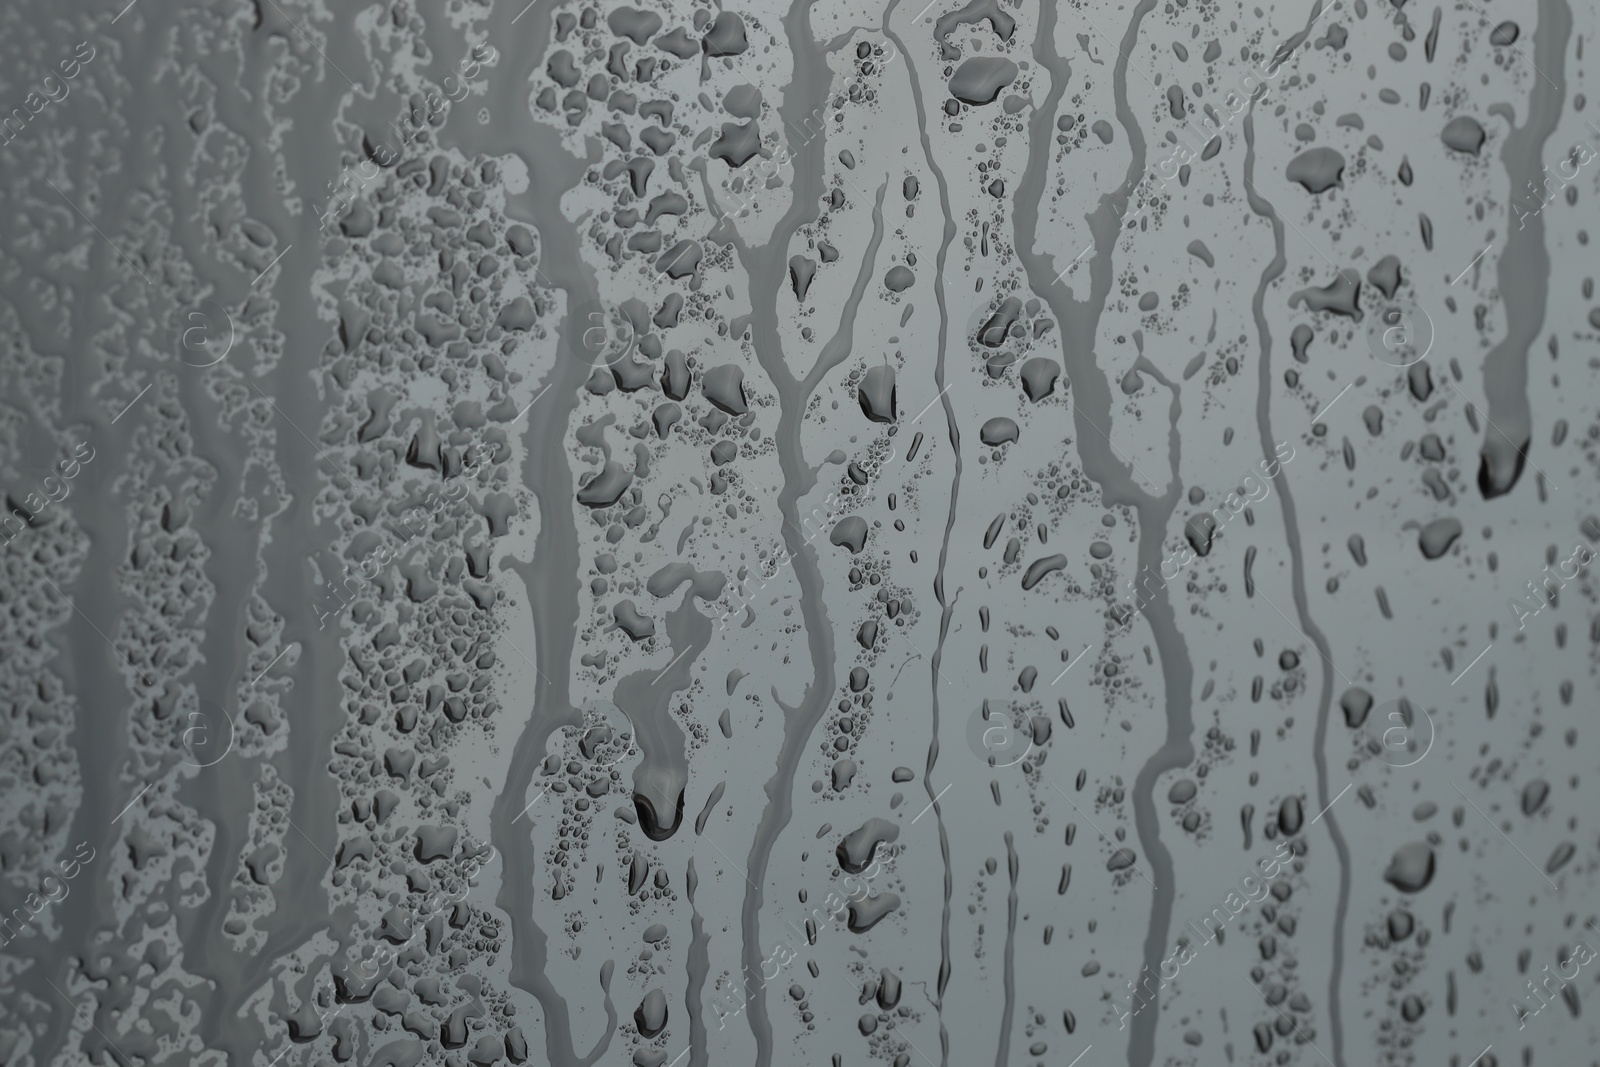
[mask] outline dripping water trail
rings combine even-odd
[[[1106,505],[1124,504],[1138,514],[1138,570],[1160,571],[1164,533],[1181,493],[1179,441],[1174,431],[1168,444],[1172,478],[1164,492],[1137,484],[1138,472],[1116,452],[1105,434],[1110,432],[1113,399],[1107,376],[1095,361],[1095,341],[1099,320],[1113,286],[1112,262],[1126,205],[1145,169],[1145,139],[1127,99],[1127,55],[1134,47],[1142,19],[1154,6],[1154,0],[1143,0],[1134,8],[1113,73],[1115,112],[1129,139],[1131,155],[1124,181],[1114,192],[1103,194],[1088,221],[1095,253],[1089,259],[1089,294],[1080,301],[1060,278],[1055,256],[1037,253],[1039,219],[1054,142],[1052,123],[1072,71],[1054,49],[1057,7],[1042,4],[1033,56],[1052,76],[1045,102],[1030,119],[1030,163],[1019,184],[1014,210],[1017,253],[1027,271],[1031,289],[1044,298],[1061,325],[1063,360],[1073,400],[1079,461],[1086,476],[1100,486]],[[1159,654],[1163,674],[1166,732],[1162,745],[1139,770],[1132,792],[1136,832],[1155,883],[1142,953],[1145,967],[1157,971],[1166,951],[1175,896],[1172,856],[1161,841],[1154,787],[1162,774],[1193,762],[1192,664],[1164,584],[1141,610]],[[1153,1059],[1158,1011],[1141,1012],[1129,1033],[1129,1067],[1148,1067]]]
[[[286,356],[249,390],[258,406],[269,395],[275,456],[293,493],[280,509],[267,506],[254,530],[222,512],[226,499],[213,499],[206,510],[218,518],[201,528],[220,532],[210,570],[219,576],[214,612],[235,612],[242,622],[249,599],[258,595],[282,617],[284,639],[299,645],[294,664],[280,667],[295,693],[337,693],[344,654],[339,627],[323,630],[317,618],[319,598],[303,596],[308,574],[305,545],[328,546],[335,538],[317,515],[315,486],[350,487],[345,474],[330,467],[300,432],[320,438],[328,405],[316,386],[316,360]],[[348,921],[326,909],[304,907],[304,901],[331,900],[323,882],[336,835],[339,788],[327,766],[342,720],[341,715],[296,715],[292,699],[283,708],[290,727],[286,752],[268,758],[292,793],[283,871],[270,891],[278,906],[260,924],[267,937],[254,952],[242,958],[222,928],[234,893],[223,890],[177,919],[185,959],[196,973],[213,979],[217,993],[196,1028],[207,1048],[225,1048],[244,1061],[259,1043],[241,1017],[242,1005],[322,926],[342,945],[349,937]],[[315,216],[286,206],[273,167],[258,167],[244,174],[242,196],[251,216],[267,224],[284,252],[275,279],[258,283],[270,292],[286,353],[318,353],[327,333],[307,281],[323,244]],[[339,150],[335,133],[316,120],[362,94],[333,64],[349,68],[350,36],[331,31],[325,44],[331,60],[284,105],[288,122],[314,132],[285,145],[277,161],[295,188],[315,188]],[[214,822],[214,841],[205,866],[210,884],[226,887],[242,843],[248,841],[256,768],[244,773],[225,761],[184,784],[182,795]],[[222,686],[240,682],[225,655],[240,631],[221,616],[209,618],[200,699],[222,702]],[[276,65],[269,36],[257,34],[244,51],[245,82],[258,88],[269,83]],[[243,95],[221,94],[214,103],[216,118],[229,128],[246,129],[258,115]],[[320,958],[304,976],[283,979],[291,1008],[329,981]],[[242,468],[222,443],[204,453],[218,470],[214,493]],[[236,289],[255,289],[252,272],[227,271]],[[226,67],[204,56],[196,64],[215,77]],[[197,248],[205,244],[197,226],[178,224]],[[204,392],[191,382],[184,395],[197,397]],[[260,544],[258,553],[246,556],[242,549]]]
[[[1535,212],[1528,225],[1508,226],[1505,244],[1497,263],[1497,286],[1505,305],[1506,334],[1484,358],[1483,375],[1489,422],[1481,452],[1478,486],[1485,500],[1510,492],[1522,473],[1531,439],[1531,414],[1527,393],[1529,351],[1543,327],[1549,295],[1550,257],[1544,241],[1545,225],[1543,212]],[[1572,14],[1566,0],[1539,0],[1533,59],[1536,76],[1529,99],[1526,123],[1509,131],[1501,153],[1512,191],[1532,187],[1541,176],[1544,146],[1558,124],[1566,94],[1564,71],[1565,50],[1572,31]],[[1518,210],[1516,195],[1508,197],[1508,224]],[[1496,105],[1491,111],[1511,110],[1506,105]]]
[[[1283,225],[1272,205],[1254,190],[1255,136],[1252,107],[1242,124],[1247,147],[1244,167],[1246,196],[1253,211],[1271,222],[1274,238],[1274,257],[1264,270],[1252,300],[1252,310],[1260,341],[1259,373],[1256,417],[1263,455],[1275,454],[1270,415],[1272,341],[1264,310],[1265,293],[1272,282],[1283,273],[1286,263]],[[1304,556],[1292,493],[1286,477],[1278,487],[1291,563],[1294,602],[1300,627],[1318,649],[1322,663],[1314,748],[1319,808],[1329,808],[1326,742],[1332,699],[1332,658],[1329,643],[1310,616],[1306,592]],[[1333,1039],[1333,1056],[1337,1067],[1344,1067],[1340,989],[1344,952],[1343,933],[1348,906],[1351,876],[1349,851],[1333,811],[1327,810],[1324,816],[1339,864],[1339,887],[1334,919],[1332,963],[1329,980],[1329,1016]]]
[[[949,1035],[943,1012],[943,999],[953,969],[950,936],[953,889],[953,873],[949,834],[931,782],[938,757],[941,708],[939,689],[940,667],[956,601],[945,596],[945,578],[959,501],[963,468],[960,431],[948,393],[946,360],[950,325],[945,272],[949,249],[957,233],[950,202],[948,181],[935,159],[928,131],[929,125],[915,63],[901,38],[889,29],[889,21],[899,0],[892,0],[883,17],[883,31],[904,58],[912,97],[916,106],[920,138],[925,157],[937,185],[943,221],[942,238],[936,262],[935,292],[940,319],[935,375],[935,383],[945,416],[953,463],[949,508],[943,533],[933,591],[941,608],[939,635],[930,663],[931,709],[930,738],[923,783],[932,804],[944,870],[940,941],[940,965],[934,1003],[939,1020],[941,1067],[948,1067]]]
[[[1008,1067],[1011,1033],[1015,1010],[1015,945],[1019,904],[1018,885],[1020,864],[1012,832],[1007,830],[1004,835],[1007,853],[1009,883],[1007,932],[1004,953],[1004,1002],[995,1067]]]
[[[696,902],[699,880],[693,856],[688,859],[685,882],[687,900],[691,909],[691,935],[686,957],[686,972],[685,1005],[701,1005],[710,970],[709,955],[709,935],[705,932],[704,922]],[[702,1012],[694,1012],[689,1016],[689,1042],[691,1050],[687,1067],[708,1067],[709,1062],[707,1054],[708,1034]]]
[[[814,730],[828,710],[834,686],[835,657],[832,626],[827,616],[822,575],[814,547],[802,531],[798,502],[816,485],[816,473],[805,458],[802,431],[807,402],[824,376],[851,354],[856,315],[870,286],[885,227],[882,209],[887,183],[877,193],[874,228],[857,279],[841,313],[839,327],[804,380],[796,380],[788,370],[781,341],[776,301],[785,277],[788,237],[775,236],[763,249],[750,251],[736,237],[732,239],[749,274],[752,299],[751,324],[757,358],[779,397],[779,421],[773,437],[784,481],[776,500],[795,580],[801,591],[801,611],[814,673],[798,706],[785,705],[773,694],[784,714],[784,736],[774,772],[765,787],[768,801],[754,834],[747,863],[747,888],[742,911],[743,956],[748,973],[762,973],[759,926],[766,873],[777,839],[792,817],[794,778]],[[759,983],[749,1002],[749,1023],[757,1044],[756,1067],[770,1067],[773,1041],[765,1000],[765,986]],[[797,192],[796,203],[815,203],[815,196],[808,202]],[[820,157],[813,172],[820,184]],[[797,187],[801,163],[796,160]]]
[[[579,624],[581,558],[574,515],[575,494],[566,438],[589,367],[582,336],[586,323],[574,320],[575,310],[598,304],[597,286],[575,228],[561,212],[560,199],[551,192],[579,187],[590,161],[571,156],[559,132],[534,120],[527,105],[527,87],[548,46],[556,0],[540,0],[511,28],[514,8],[498,8],[484,34],[491,39],[517,39],[520,44],[492,68],[487,83],[489,105],[500,120],[490,124],[460,123],[449,127],[455,145],[468,155],[516,155],[529,168],[529,188],[507,198],[507,218],[527,224],[539,235],[539,278],[567,296],[554,365],[526,417],[524,482],[538,501],[540,524],[531,561],[505,560],[501,566],[516,573],[525,586],[534,620],[536,670],[531,713],[512,750],[504,787],[492,804],[490,838],[502,859],[502,878],[495,902],[507,914],[512,942],[510,981],[536,998],[543,1013],[546,1059],[552,1067],[588,1067],[605,1055],[616,1032],[617,1016],[609,994],[610,960],[600,969],[606,1028],[585,1057],[575,1052],[569,1003],[548,974],[549,940],[539,923],[538,848],[529,841],[533,823],[516,821],[527,805],[530,784],[552,732],[583,721],[570,698],[571,659]]]

